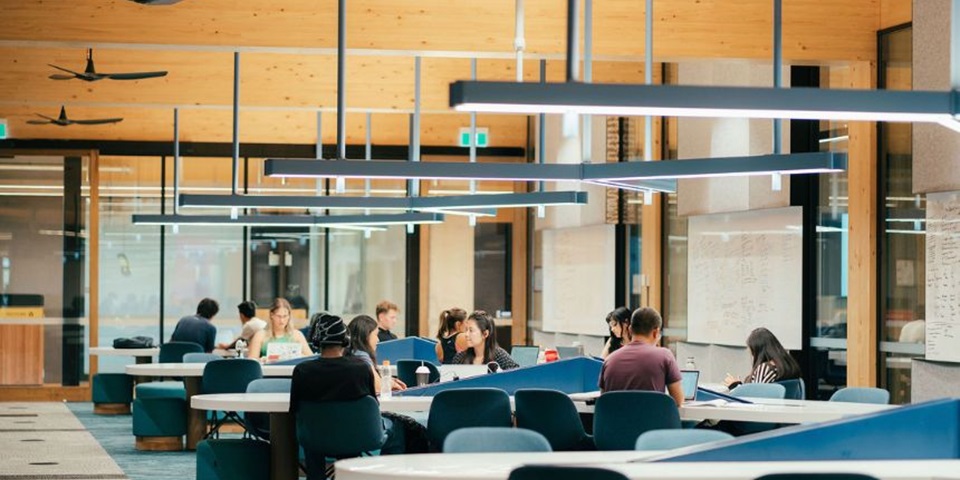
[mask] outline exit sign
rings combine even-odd
[[[475,147],[484,148],[489,146],[489,137],[488,128],[476,128]],[[470,147],[470,128],[463,127],[459,129],[458,144],[461,147]]]
[[[8,129],[8,125],[7,120],[3,119],[0,119],[0,140],[9,138],[8,137],[9,132]]]

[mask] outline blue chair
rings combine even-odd
[[[270,445],[266,442],[247,439],[208,439],[198,443],[196,451],[196,480],[270,480]]]
[[[431,403],[427,425],[427,436],[429,440],[431,450],[439,452],[442,448],[446,437],[456,429],[470,427],[512,427],[512,412],[509,397],[505,391],[493,388],[465,388],[463,389],[447,390],[437,393]]]
[[[262,368],[258,361],[251,359],[221,359],[207,362],[203,371],[201,390],[201,394],[246,393],[249,382],[262,378]],[[226,420],[232,420],[245,428],[245,424],[237,412],[225,412],[225,416],[213,415],[213,424],[206,435],[207,437],[218,434],[220,428]]]
[[[629,480],[627,476],[619,472],[606,469],[591,467],[581,467],[547,466],[535,465],[537,466],[522,466],[511,471],[507,480],[620,480]]]
[[[716,430],[700,429],[666,429],[664,430],[654,430],[648,431],[640,435],[636,442],[635,450],[667,450],[705,443],[727,440],[735,438],[728,433]]]
[[[404,359],[396,361],[397,371],[397,378],[408,386],[416,386],[416,369],[422,365],[427,367],[430,371],[427,384],[436,383],[440,381],[440,372],[437,366],[428,361]]]
[[[296,425],[297,439],[305,454],[307,480],[326,480],[332,472],[333,464],[328,471],[326,464],[326,458],[340,459],[361,456],[380,449],[385,439],[379,405],[374,397],[366,396],[357,400],[341,402],[320,402],[302,401],[296,407]]]
[[[186,433],[186,424],[187,406],[184,398],[168,397],[157,397],[155,398],[136,398],[133,403],[132,414],[132,428],[135,439],[135,446],[137,450],[160,451],[183,450],[183,437]]]
[[[450,433],[444,441],[443,453],[483,453],[506,452],[549,452],[553,450],[544,436],[534,431],[521,428],[499,427],[471,427],[458,429]]]
[[[130,404],[133,399],[133,386],[132,377],[123,373],[99,373],[93,376],[91,388],[92,398],[94,405],[94,413],[103,415],[130,414]]]
[[[801,400],[805,399],[805,384],[802,378],[792,379],[782,380],[774,383],[784,386],[785,390],[785,399],[797,400]]]
[[[262,378],[251,381],[248,385],[246,391],[248,393],[289,393],[291,390],[291,379],[287,378]],[[244,417],[246,422],[247,430],[253,436],[269,441],[270,435],[269,414],[260,412],[245,412]]]
[[[765,398],[772,399],[784,399],[786,394],[786,388],[782,385],[774,383],[744,383],[733,389],[729,394],[739,397]]]
[[[547,439],[554,451],[594,450],[593,437],[587,434],[575,405],[568,395],[560,391],[547,389],[518,389],[514,394],[516,423],[517,427],[531,430],[539,433]]]
[[[190,353],[204,353],[203,347],[197,343],[191,342],[180,342],[172,341],[161,345],[158,359],[159,363],[181,363],[185,354]]]
[[[847,387],[837,391],[830,397],[829,401],[859,403],[884,404],[889,404],[890,394],[886,389],[867,387]]]
[[[182,359],[182,363],[207,363],[211,361],[224,359],[222,357],[216,354],[208,353],[198,353],[193,352],[184,354]]]
[[[597,400],[595,407],[593,433],[597,450],[631,450],[635,448],[637,438],[646,431],[661,429],[681,429],[681,424],[678,408],[673,398],[660,392],[646,391],[616,391],[602,394]]]

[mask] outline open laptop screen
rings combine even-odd
[[[699,375],[699,370],[681,370],[681,385],[685,400],[690,401],[694,400],[696,397]]]
[[[537,363],[539,352],[539,346],[528,346],[516,345],[511,348],[511,356],[517,364],[521,367],[536,365]]]

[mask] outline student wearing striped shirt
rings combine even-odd
[[[728,374],[724,381],[731,390],[743,383],[771,383],[788,379],[799,378],[801,372],[798,364],[781,344],[777,338],[766,328],[761,327],[753,330],[748,337],[746,342],[753,360],[751,373],[743,379],[738,378]]]

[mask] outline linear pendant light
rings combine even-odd
[[[365,230],[369,227],[377,227],[415,223],[424,224],[442,223],[443,215],[432,213],[404,213],[406,214],[317,216],[309,215],[239,215],[235,217],[218,215],[169,215],[137,214],[133,215],[133,223],[140,225],[227,225],[250,226],[309,226],[332,227],[353,227],[360,230]]]

